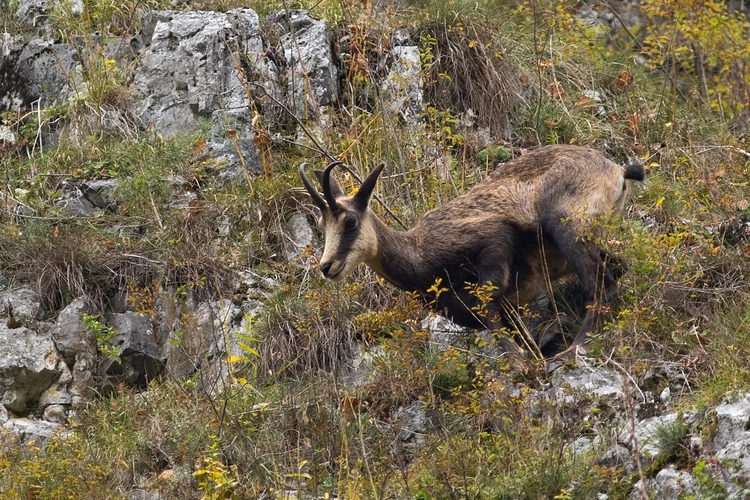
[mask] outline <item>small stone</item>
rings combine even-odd
[[[284,237],[284,256],[288,261],[292,261],[301,256],[306,248],[314,243],[315,235],[314,231],[310,223],[305,215],[298,213],[293,215],[287,220]]]
[[[669,386],[668,386],[664,388],[660,394],[660,399],[663,404],[667,405],[670,403],[671,399],[671,390]]]
[[[159,474],[158,479],[161,481],[170,481],[174,474],[174,472],[172,469],[167,469],[165,470]]]
[[[61,424],[65,423],[67,419],[66,411],[64,406],[56,404],[47,407],[44,411],[44,419],[50,422]]]

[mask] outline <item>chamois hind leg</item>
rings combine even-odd
[[[594,243],[585,241],[572,221],[563,221],[563,217],[551,216],[542,221],[542,233],[555,244],[571,269],[581,282],[581,290],[578,301],[585,310],[583,321],[571,345],[568,349],[556,357],[564,356],[585,344],[588,334],[601,327],[601,309],[606,306],[609,298],[617,291],[617,281],[607,267],[600,250]]]
[[[608,303],[609,299],[615,295],[619,287],[619,279],[626,269],[626,265],[624,261],[618,257],[610,255],[592,243],[585,243],[578,242],[583,245],[592,262],[596,262],[597,270],[595,276],[597,285],[595,298],[602,300],[603,303]],[[584,286],[582,281],[580,288],[576,288],[576,292],[572,299],[572,303],[573,309],[584,315],[587,307],[591,305],[591,295],[588,286]]]

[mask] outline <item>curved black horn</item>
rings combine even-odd
[[[332,211],[336,211],[338,207],[335,197],[331,191],[331,186],[330,175],[332,170],[335,166],[344,164],[344,161],[334,161],[329,164],[326,168],[324,172],[322,181],[323,195],[324,195],[329,207]]]
[[[308,163],[304,161],[299,167],[300,174],[304,185],[306,189],[311,197],[313,202],[322,210],[326,210],[326,203],[321,195],[308,179],[305,173],[305,169],[308,165]]]

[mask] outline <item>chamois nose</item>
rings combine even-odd
[[[329,273],[332,266],[332,262],[328,261],[330,262],[321,263],[320,266],[321,271],[325,277],[329,277]]]

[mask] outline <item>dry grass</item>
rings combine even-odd
[[[275,376],[296,376],[317,371],[329,371],[340,374],[345,367],[340,364],[345,360],[350,359],[358,342],[372,340],[367,338],[369,331],[357,317],[370,311],[391,307],[393,303],[392,291],[382,289],[369,271],[362,270],[355,274],[361,279],[341,286],[311,275],[287,277],[288,281],[269,299],[257,324],[257,334],[263,339],[259,351],[260,373]]]
[[[188,287],[196,300],[220,296],[231,296],[234,276],[222,248],[214,245],[216,239],[215,214],[188,211],[179,214],[170,224],[170,232],[180,235],[163,249],[153,246],[153,240],[169,239],[169,235],[150,235],[142,240],[124,241],[110,230],[72,221],[48,222],[30,221],[20,226],[12,226],[0,240],[0,269],[19,283],[33,283],[40,296],[44,310],[51,314],[77,297],[86,296],[103,306],[128,287],[147,287],[154,283],[172,287]]]
[[[426,71],[425,99],[433,106],[451,111],[457,117],[465,116],[478,127],[487,128],[493,137],[500,140],[509,140],[513,137],[512,119],[520,103],[521,85],[519,71],[514,67],[501,42],[489,32],[492,28],[483,26],[477,22],[471,22],[466,25],[458,24],[446,25],[440,24],[426,30],[423,35],[429,34],[434,40],[433,59]]]
[[[18,282],[34,284],[45,312],[52,314],[76,297],[86,296],[103,305],[129,283],[145,283],[156,279],[163,271],[164,265],[148,258],[135,255],[114,253],[106,247],[108,242],[103,240],[100,235],[85,230],[75,225],[62,227],[44,223],[32,223],[22,228],[24,234],[8,234],[0,240],[0,258],[3,273]]]

